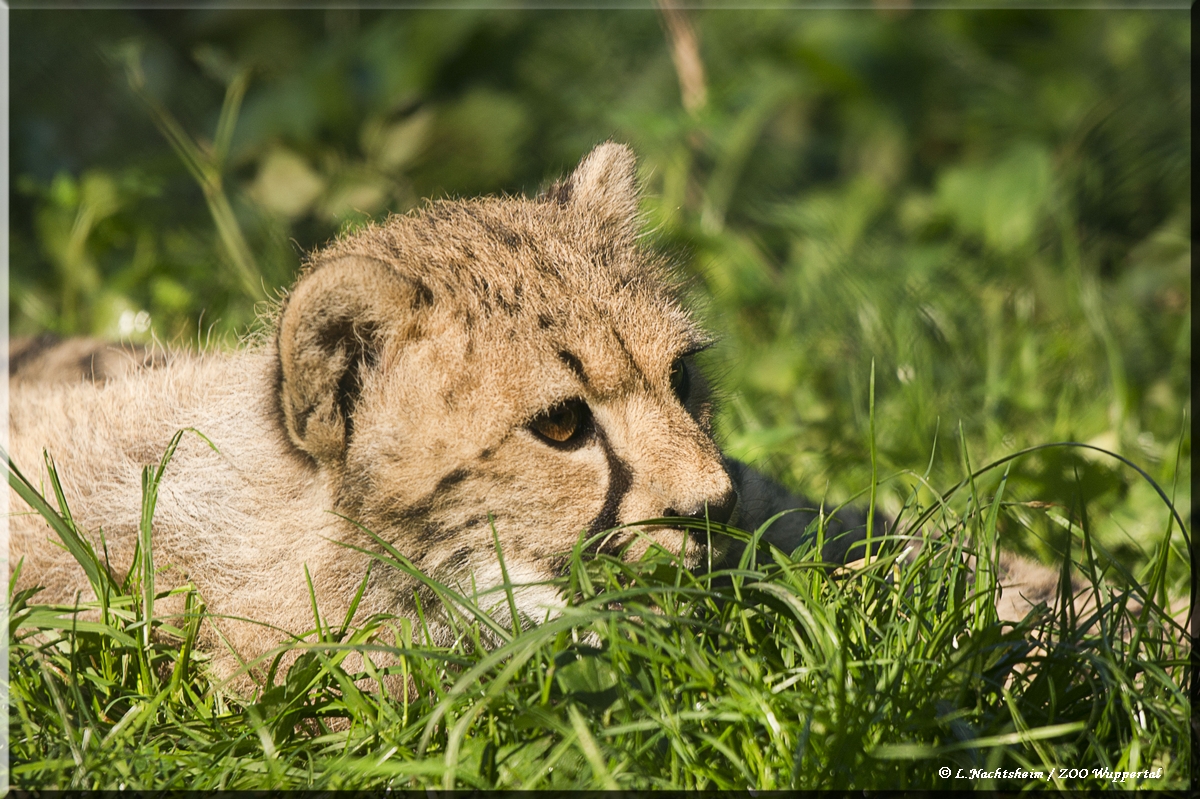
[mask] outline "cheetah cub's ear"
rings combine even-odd
[[[383,262],[363,257],[348,257],[319,265],[302,277],[287,300],[279,326],[277,343],[281,378],[279,402],[288,436],[299,448],[324,465],[341,461],[352,434],[352,412],[367,370],[373,366],[386,335],[411,319],[397,319],[397,309],[418,309],[429,301],[428,292],[421,293]]]
[[[607,142],[592,150],[569,177],[551,187],[546,193],[546,199],[573,206],[591,217],[616,225],[627,232],[632,230],[637,210],[638,195],[635,170],[636,160],[633,151],[625,145]]]

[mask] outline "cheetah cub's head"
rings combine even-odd
[[[339,511],[381,535],[426,572],[452,579],[472,574],[478,587],[501,582],[490,519],[494,521],[510,576],[517,582],[544,580],[563,570],[578,536],[662,516],[693,516],[725,522],[734,510],[736,495],[710,434],[711,411],[707,388],[692,360],[709,341],[676,299],[668,268],[637,243],[635,160],[628,147],[610,143],[595,148],[572,175],[537,199],[509,198],[438,202],[345,237],[315,255],[286,303],[278,329],[279,402],[287,435],[326,476]],[[600,546],[635,559],[654,541],[678,553],[689,533],[663,527],[619,530]],[[718,537],[709,553],[703,532],[687,540],[684,559],[692,567],[721,556],[728,542]]]

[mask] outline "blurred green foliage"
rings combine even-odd
[[[535,191],[605,138],[627,141],[641,156],[647,236],[694,276],[691,290],[708,324],[724,336],[710,363],[727,398],[718,428],[727,448],[819,498],[840,502],[868,484],[868,376],[874,362],[880,474],[931,467],[935,487],[961,478],[960,423],[975,465],[1032,444],[1065,439],[1097,442],[1139,462],[1189,508],[1190,464],[1190,36],[1187,11],[691,11],[701,70],[686,110],[672,48],[689,44],[653,9],[617,11],[284,11],[205,8],[172,11],[11,11],[12,207],[10,311],[14,333],[54,332],[173,342],[231,341],[255,319],[256,303],[289,285],[305,252],[369,217],[412,209],[425,197]],[[1166,528],[1155,493],[1109,459],[1058,454],[1020,460],[1009,487],[1024,499],[1061,505],[1061,519],[1080,498],[1099,502],[1098,537],[1138,561]],[[1061,526],[1030,510],[1028,531],[1012,530],[1008,544],[1049,554]],[[880,500],[893,512],[917,481],[907,476],[884,484]]]

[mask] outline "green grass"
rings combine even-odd
[[[402,622],[389,619],[320,644],[343,620],[315,620],[306,666],[249,704],[208,681],[191,619],[143,618],[157,604],[152,582],[108,580],[81,549],[109,607],[74,623],[26,596],[11,597],[14,785],[446,785],[625,785],[944,787],[938,767],[1164,768],[1154,788],[1187,785],[1187,682],[1176,634],[1163,611],[1188,595],[1191,509],[1190,26],[1185,11],[694,11],[708,103],[685,110],[665,31],[655,14],[636,10],[528,13],[497,11],[267,12],[172,16],[22,11],[13,20],[14,174],[10,310],[14,332],[230,343],[252,323],[260,297],[291,285],[302,253],[371,216],[413,208],[421,197],[532,192],[609,136],[638,151],[647,245],[668,251],[691,282],[690,300],[721,343],[704,357],[722,400],[715,425],[722,448],[830,507],[853,498],[930,539],[915,560],[839,579],[809,564],[814,552],[764,553],[738,576],[681,574],[666,558],[627,566],[601,558],[573,570],[575,604],[550,625],[501,636],[471,618],[451,651],[416,650]],[[987,615],[994,572],[962,570],[967,550],[986,563],[1001,548],[1057,564],[1069,558],[1109,611],[1075,618],[1064,603],[1009,634]],[[412,702],[382,702],[344,673],[345,648],[375,636],[399,649],[416,687]],[[1053,441],[1087,442],[1127,460],[1082,447],[1037,448],[954,488],[971,469]],[[1164,498],[1137,469],[1156,481],[1185,518],[1169,524]],[[144,548],[140,575],[153,575],[152,553]],[[321,718],[354,717],[323,732]]]
[[[173,618],[155,614],[152,552],[146,534],[129,577],[112,576],[76,528],[59,492],[55,509],[10,465],[10,484],[42,514],[78,559],[100,600],[68,608],[39,605],[35,589],[13,593],[10,600],[11,783],[24,788],[242,789],[296,787],[589,788],[1181,788],[1189,783],[1187,649],[1165,605],[1180,589],[1166,584],[1167,543],[1138,581],[1095,544],[1083,505],[1067,514],[1073,541],[1072,569],[1082,576],[1102,613],[1080,612],[1062,595],[1014,627],[999,624],[994,614],[995,569],[966,563],[993,564],[999,519],[1036,511],[1007,497],[1006,484],[1017,461],[980,468],[928,508],[910,502],[877,560],[850,572],[831,572],[807,546],[792,553],[750,545],[737,567],[693,575],[660,549],[635,564],[604,556],[584,559],[582,540],[559,587],[570,600],[561,615],[523,628],[504,628],[486,610],[512,603],[511,589],[476,597],[421,577],[454,612],[457,637],[449,648],[422,646],[424,621],[381,616],[355,624],[314,616],[313,630],[274,654],[300,653],[284,678],[273,668],[253,696],[235,697],[213,682],[194,641],[204,618],[203,597],[185,587],[187,613]],[[943,779],[941,768],[1043,772],[1038,778]],[[170,451],[157,468],[146,467],[143,529],[149,531],[156,488]],[[380,539],[373,567],[413,570],[401,554]],[[1157,779],[1114,781],[1090,770],[1162,771]],[[390,698],[382,685],[388,673],[410,688]],[[346,669],[350,652],[365,653],[364,672]],[[1057,774],[1085,765],[1086,778]],[[1177,523],[1165,504],[1164,526]]]

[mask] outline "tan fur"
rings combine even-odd
[[[370,560],[342,543],[379,550],[346,516],[385,538],[418,566],[443,581],[487,589],[502,582],[491,526],[499,532],[510,577],[521,584],[548,580],[562,569],[578,535],[648,518],[732,511],[734,489],[709,431],[711,413],[703,383],[693,368],[686,408],[669,383],[672,366],[707,340],[673,296],[667,269],[636,243],[634,161],[628,148],[611,144],[600,147],[545,198],[440,202],[337,241],[313,257],[282,309],[274,342],[227,354],[174,355],[165,366],[110,375],[103,383],[11,383],[11,439],[14,462],[42,481],[41,449],[55,457],[75,519],[96,538],[102,527],[118,573],[129,568],[140,507],[141,465],[156,462],[175,430],[193,426],[214,442],[217,452],[196,436],[185,436],[162,483],[154,530],[155,561],[170,567],[159,583],[194,581],[219,629],[243,658],[255,658],[285,637],[279,631],[220,617],[260,619],[294,634],[313,627],[303,568],[308,567],[323,615],[340,622]],[[35,515],[11,519],[11,562],[24,557],[23,584],[45,585],[44,598],[65,601],[87,591],[82,573]],[[595,429],[570,447],[553,446],[529,430],[529,421],[573,398],[587,402]],[[413,616],[413,582],[395,569],[375,569],[359,617],[381,611]],[[659,528],[617,534],[608,547],[633,542],[626,555],[636,557],[653,541],[678,552],[684,533]],[[530,587],[518,596],[521,613],[536,621],[559,601],[549,588]],[[697,566],[705,555],[693,541],[687,559]],[[224,656],[217,669],[228,674],[237,662]]]

